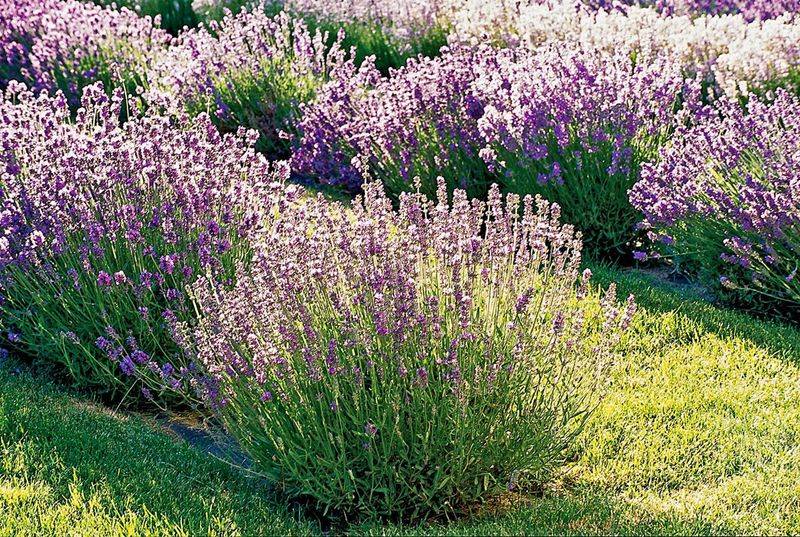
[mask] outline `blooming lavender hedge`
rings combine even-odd
[[[10,80],[20,80],[37,91],[64,92],[73,108],[78,106],[83,87],[101,80],[109,92],[115,87],[123,87],[131,93],[143,82],[144,75],[156,55],[166,47],[170,39],[168,34],[153,27],[152,21],[126,9],[116,10],[74,0],[53,1],[23,0],[0,0],[0,53],[0,87]]]
[[[302,135],[292,160],[296,170],[349,190],[357,190],[367,177],[379,178],[394,195],[413,189],[414,178],[421,179],[423,192],[432,193],[437,175],[444,176],[450,188],[465,188],[473,196],[485,196],[488,183],[495,181],[513,192],[541,194],[563,205],[566,219],[583,229],[591,252],[615,256],[629,252],[637,215],[627,200],[627,190],[638,180],[639,162],[654,155],[669,134],[681,99],[688,105],[698,100],[698,86],[686,84],[679,67],[665,60],[633,65],[626,54],[609,55],[583,51],[563,51],[554,47],[532,52],[524,50],[498,50],[486,46],[448,50],[440,58],[415,60],[388,79],[381,78],[368,63],[337,78],[320,91],[317,100],[305,107],[299,129]]]
[[[196,314],[186,295],[186,288],[201,275],[224,282],[235,278],[235,263],[246,263],[250,253],[247,237],[270,215],[271,196],[285,176],[285,168],[270,165],[252,151],[253,134],[221,137],[206,116],[174,123],[164,118],[132,118],[121,127],[117,118],[123,100],[119,89],[110,100],[99,85],[88,86],[74,122],[63,94],[37,96],[13,82],[0,103],[0,223],[0,284],[2,292],[1,321],[11,344],[42,359],[64,364],[78,382],[117,392],[131,388],[136,371],[146,387],[163,389],[162,378],[167,380],[167,389],[184,390],[183,384],[191,375],[188,360],[172,338],[176,322],[192,323]]]
[[[300,104],[313,98],[319,86],[350,61],[339,44],[341,36],[331,44],[327,44],[328,36],[320,31],[310,32],[303,19],[293,19],[285,13],[273,17],[268,14],[266,4],[235,15],[229,14],[219,23],[211,23],[210,28],[202,27],[183,34],[175,45],[159,59],[149,73],[149,86],[144,99],[156,110],[170,115],[186,113],[193,115],[207,112],[224,132],[234,132],[242,125],[260,132],[257,148],[271,156],[286,156],[288,149],[287,133],[291,132],[298,115]]]
[[[258,242],[253,270],[228,290],[202,280],[193,289],[203,315],[198,329],[185,331],[204,369],[219,385],[213,403],[223,423],[263,472],[293,496],[310,497],[324,512],[352,519],[361,516],[413,518],[455,512],[498,491],[548,479],[601,396],[614,349],[636,310],[632,297],[624,308],[616,305],[613,286],[602,298],[588,292],[588,271],[577,286],[581,239],[571,226],[559,224],[559,208],[542,200],[509,195],[504,205],[497,187],[491,189],[487,203],[472,201],[458,189],[450,206],[442,179],[435,205],[421,194],[404,194],[397,212],[378,183],[370,183],[350,210],[317,198],[284,212]]]
[[[744,109],[735,101],[721,101],[712,112],[707,111],[691,126],[681,129],[670,146],[662,152],[660,162],[644,167],[642,179],[631,192],[631,202],[643,212],[655,236],[665,243],[665,249],[699,270],[709,280],[745,299],[766,298],[779,310],[795,316],[800,310],[800,279],[797,274],[800,263],[800,130],[800,99],[780,90],[770,105],[753,98]]]
[[[501,0],[467,0],[451,16],[453,29],[450,41],[475,45],[486,41],[534,49],[542,46],[555,44],[563,48],[580,48],[613,54],[625,50],[638,62],[649,62],[664,55],[681,67],[687,77],[699,77],[715,92],[732,96],[745,95],[753,91],[764,93],[777,87],[785,87],[797,91],[800,86],[798,72],[800,58],[797,43],[800,38],[800,24],[792,17],[785,15],[776,19],[747,21],[740,15],[663,16],[653,9],[634,6],[623,9],[596,9],[579,0],[554,0],[512,3]]]

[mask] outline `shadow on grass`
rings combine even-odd
[[[439,535],[448,536],[473,535],[704,535],[726,532],[700,519],[683,519],[676,516],[651,514],[624,502],[601,490],[587,486],[579,486],[569,491],[560,491],[546,494],[539,498],[527,498],[517,495],[504,498],[500,504],[487,507],[484,512],[472,518],[453,522],[449,524],[433,524],[414,527],[362,525],[349,528],[348,535],[406,535],[410,536]]]
[[[692,286],[676,284],[664,281],[645,271],[630,269],[623,269],[601,264],[592,264],[595,283],[605,287],[612,282],[617,282],[619,297],[634,294],[639,307],[653,314],[674,313],[684,318],[685,323],[684,332],[686,337],[697,337],[705,333],[712,333],[723,339],[737,338],[747,340],[764,349],[795,363],[800,363],[800,329],[786,323],[756,318],[746,312],[711,303]]]
[[[113,519],[140,516],[169,528],[178,528],[193,536],[213,533],[253,535],[316,532],[316,526],[286,508],[263,481],[246,476],[235,468],[168,436],[151,420],[112,411],[87,399],[73,395],[10,361],[0,367],[0,489],[19,483],[35,483],[49,494],[45,504],[19,508],[18,517],[28,518],[31,526],[19,528],[36,534],[47,530],[38,525],[68,504],[78,491],[80,498],[94,498],[96,511]],[[0,513],[0,530],[4,523]]]

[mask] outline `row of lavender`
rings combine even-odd
[[[194,401],[213,411],[265,472],[292,494],[312,497],[326,510],[344,514],[415,517],[452,512],[499,490],[547,480],[601,396],[614,354],[626,350],[636,305],[590,288],[588,272],[580,273],[582,241],[595,252],[621,256],[657,242],[737,289],[755,289],[777,300],[799,302],[793,264],[798,259],[797,98],[773,86],[794,90],[794,51],[788,45],[764,62],[733,75],[724,58],[742,53],[738,30],[757,45],[796,31],[791,18],[652,16],[653,31],[632,34],[626,21],[655,11],[617,5],[614,9],[550,3],[527,6],[564,21],[544,28],[553,34],[524,34],[522,17],[503,16],[517,26],[492,25],[496,46],[468,44],[485,30],[462,17],[385,10],[393,38],[379,43],[412,43],[428,24],[448,25],[452,43],[436,59],[417,58],[387,77],[372,59],[350,54],[344,33],[326,34],[318,18],[298,19],[265,5],[171,37],[131,11],[67,1],[1,3],[4,93],[0,99],[0,264],[3,328],[14,349],[63,364],[77,381],[118,394],[139,393],[161,403]],[[314,197],[287,182],[291,175],[363,194],[350,208]],[[685,25],[702,34],[683,50],[665,41],[662,25]],[[721,46],[710,44],[723,23],[735,28]]]

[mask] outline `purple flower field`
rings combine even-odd
[[[700,287],[721,304],[796,325],[800,317],[800,2],[794,0],[536,0],[170,1],[0,0],[0,326],[3,351],[53,363],[76,384],[120,404],[190,409],[220,425],[249,456],[256,472],[332,519],[415,521],[461,516],[471,507],[522,488],[539,489],[554,481],[613,380],[612,365],[636,345],[637,301],[593,281],[591,267],[666,271]]]

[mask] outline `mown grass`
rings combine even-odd
[[[797,534],[800,528],[800,330],[713,306],[688,291],[676,291],[644,274],[599,267],[594,271],[600,284],[617,281],[621,293],[635,292],[643,309],[626,343],[629,350],[614,368],[612,389],[581,437],[572,462],[559,481],[538,494],[512,495],[478,509],[473,517],[449,523],[438,521],[414,527],[369,523],[331,529],[331,533],[398,535],[443,535],[586,534]],[[112,412],[30,373],[12,374],[13,362],[0,368],[0,535],[35,534],[232,534],[255,535],[321,532],[316,520],[292,507],[264,483],[158,430],[149,419]]]
[[[297,516],[273,498],[267,484],[244,475],[224,462],[202,453],[162,432],[148,419],[115,412],[22,370],[15,375],[16,364],[10,362],[0,367],[0,535],[225,535],[304,534],[314,531],[314,524]]]

